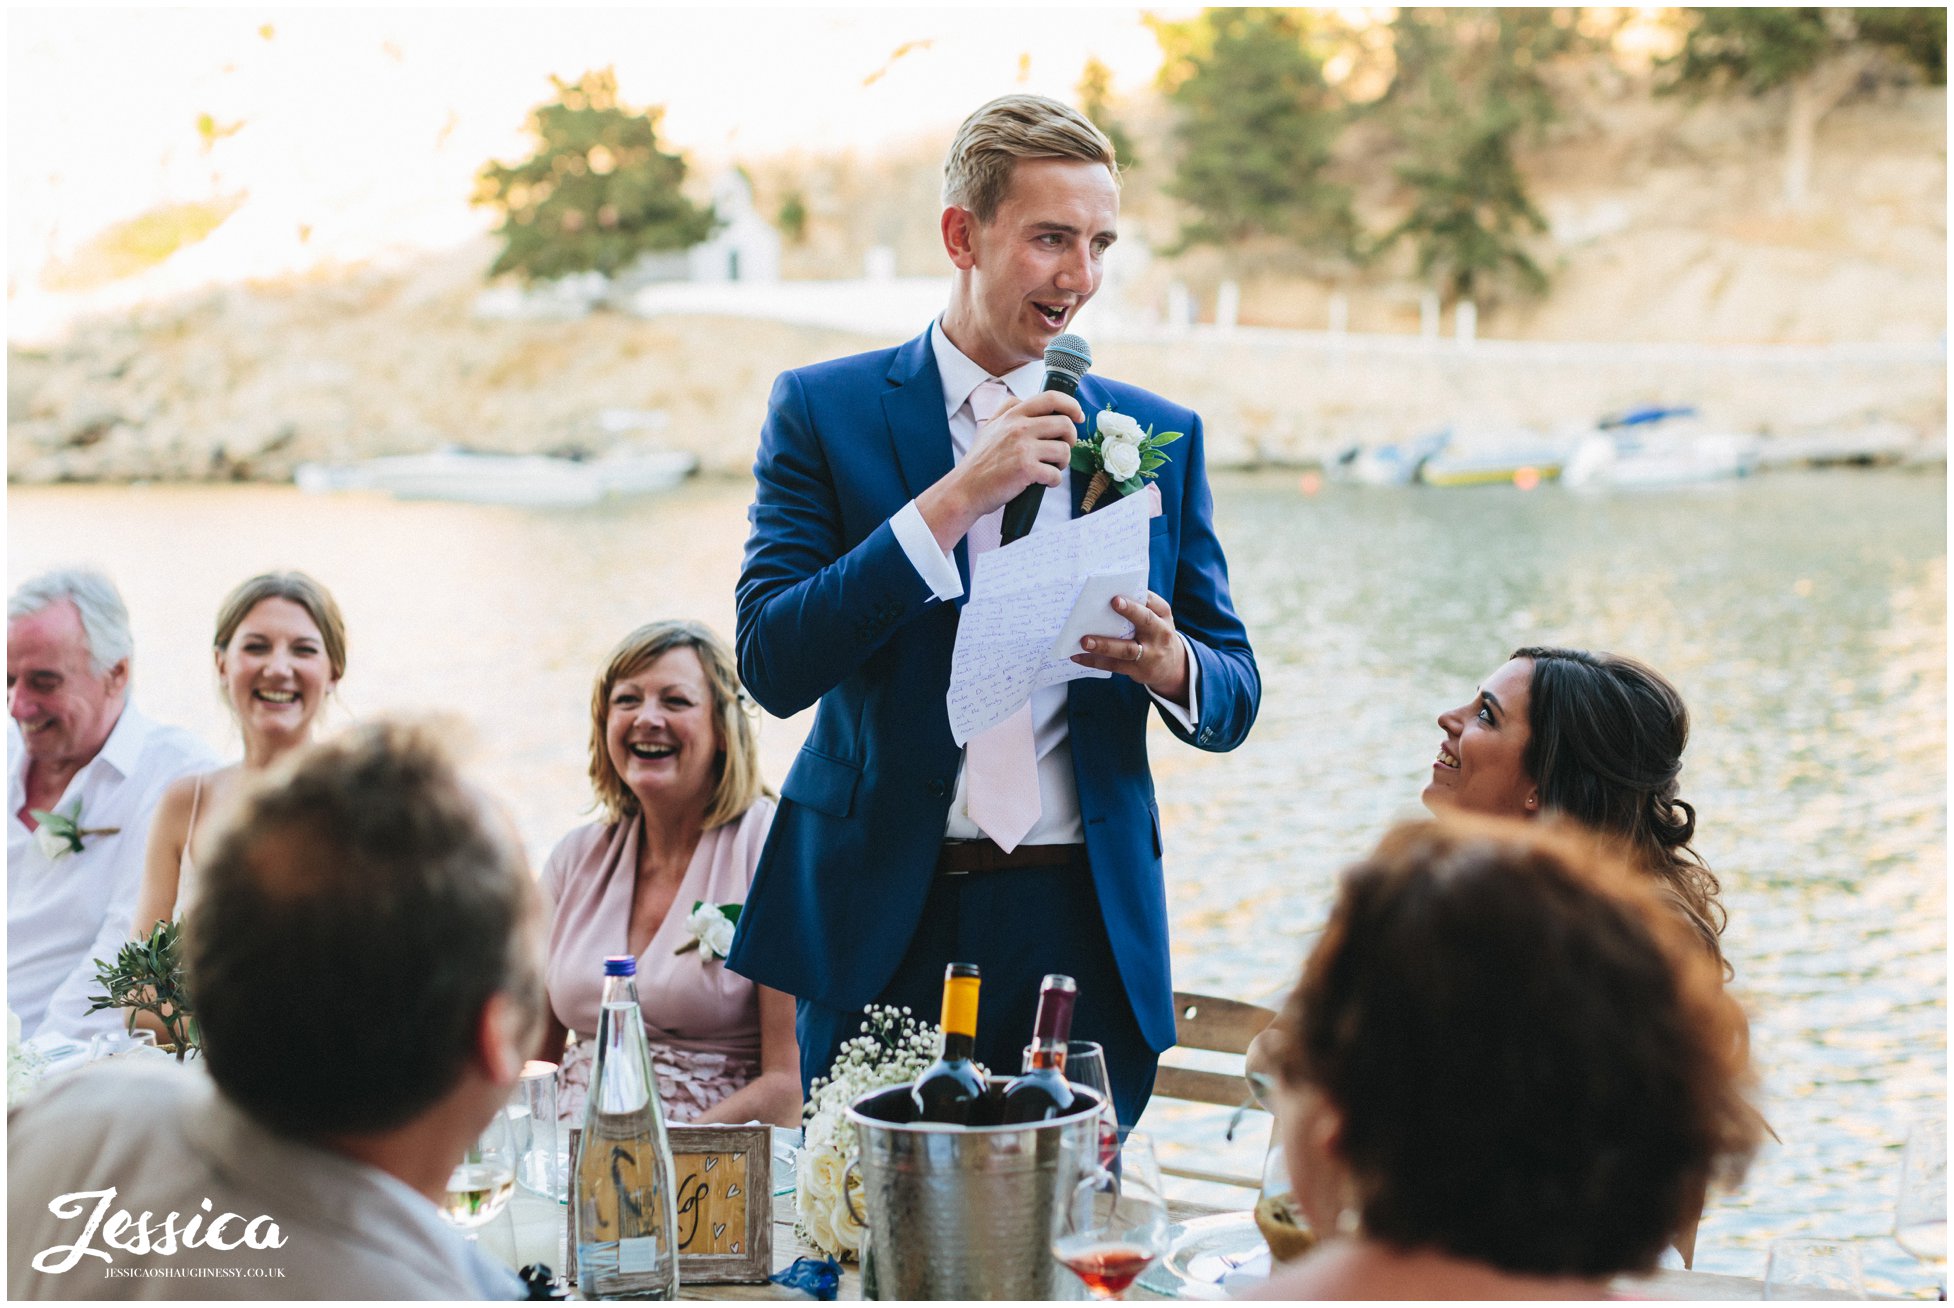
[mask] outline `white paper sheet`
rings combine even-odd
[[[1089,579],[1113,575],[1127,581],[1137,571],[1138,586],[1117,593],[1142,593],[1148,566],[1148,520],[1152,510],[1151,496],[1132,494],[1096,512],[980,555],[975,562],[970,597],[961,611],[946,702],[953,734],[958,744],[1000,722],[1028,700],[1033,689],[1084,676],[1110,676],[1052,655],[1056,644],[1067,629]],[[1119,619],[1106,607],[1110,591],[1087,607],[1106,610],[1096,618],[1089,613],[1075,634],[1112,634]]]

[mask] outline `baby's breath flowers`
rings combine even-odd
[[[859,1168],[851,1174],[848,1166],[860,1155],[856,1135],[844,1117],[849,1104],[866,1093],[913,1080],[937,1058],[941,1029],[915,1018],[909,1008],[872,1005],[865,1008],[861,1034],[842,1043],[828,1075],[813,1081],[804,1111],[804,1139],[797,1165],[798,1234],[821,1253],[841,1258],[857,1259],[865,1239],[864,1229],[850,1210],[847,1200],[851,1193],[858,1211],[864,1206]]]

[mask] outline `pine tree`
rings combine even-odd
[[[519,164],[488,163],[478,173],[474,203],[493,207],[503,214],[496,231],[505,244],[490,271],[492,276],[512,271],[528,282],[590,271],[614,276],[646,252],[684,250],[708,238],[718,221],[712,209],[695,205],[680,192],[687,166],[678,155],[658,149],[656,130],[661,109],[633,112],[618,104],[615,74],[606,68],[567,84],[552,76],[558,97],[532,111],[530,125],[538,150]]]
[[[1584,45],[1568,13],[1545,10],[1493,9],[1403,9],[1391,24],[1396,69],[1389,87],[1371,111],[1388,125],[1404,156],[1395,173],[1412,194],[1410,212],[1375,243],[1374,254],[1405,240],[1413,245],[1418,271],[1448,299],[1490,297],[1507,287],[1529,295],[1545,292],[1549,278],[1528,251],[1528,239],[1548,227],[1529,195],[1515,158],[1519,136],[1552,121],[1556,105],[1542,70],[1549,62]]]
[[[1176,131],[1180,152],[1168,191],[1192,211],[1180,234],[1181,246],[1206,243],[1228,246],[1254,236],[1278,237],[1308,252],[1348,256],[1356,234],[1349,189],[1330,178],[1331,149],[1345,122],[1342,104],[1323,76],[1323,63],[1307,42],[1309,17],[1298,11],[1274,9],[1212,9],[1183,24],[1153,24],[1166,56],[1161,83],[1180,116]]]
[[[1782,194],[1787,207],[1800,208],[1808,197],[1813,144],[1817,123],[1883,63],[1942,85],[1945,81],[1947,14],[1945,8],[1717,8],[1685,11],[1687,27],[1683,48],[1671,62],[1672,88],[1704,93],[1743,91],[1755,97],[1786,89],[1786,138]]]
[[[1130,137],[1110,110],[1111,88],[1111,70],[1097,58],[1088,58],[1082,70],[1077,92],[1080,111],[1104,132],[1113,146],[1116,161],[1122,173],[1130,172],[1140,165]]]

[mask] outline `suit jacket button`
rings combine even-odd
[[[947,792],[947,785],[941,780],[931,780],[927,786],[927,793],[933,798],[940,798],[945,796]]]

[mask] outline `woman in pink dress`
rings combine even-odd
[[[605,957],[626,952],[638,959],[638,990],[666,1116],[670,1121],[800,1124],[801,1104],[794,1000],[725,969],[731,913],[743,905],[775,808],[760,772],[752,723],[729,648],[707,628],[692,622],[658,622],[634,630],[612,653],[593,691],[589,774],[605,820],[573,830],[552,852],[541,879],[547,905],[549,1025],[540,1057],[559,1062],[559,1116],[580,1122],[590,1075],[588,1039],[596,1027]]]

